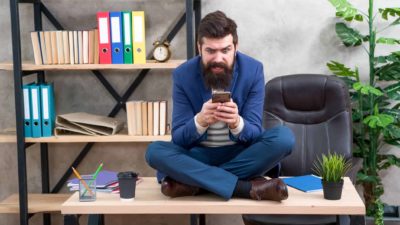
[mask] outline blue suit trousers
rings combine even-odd
[[[246,145],[242,144],[237,144],[228,146],[214,147],[196,146],[190,149],[186,149],[171,142],[165,142],[159,141],[151,143],[148,147],[146,154],[146,160],[149,165],[161,174],[165,174],[182,183],[202,188],[218,195],[226,199],[231,198],[238,179],[243,180],[249,180],[252,178],[263,175],[279,163],[283,158],[291,153],[294,143],[294,136],[291,130],[284,126],[279,126],[264,131],[255,141]]]

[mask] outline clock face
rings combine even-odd
[[[168,47],[163,46],[160,46],[156,47],[153,53],[154,58],[158,61],[163,61],[167,60],[169,56],[169,52],[167,48]]]

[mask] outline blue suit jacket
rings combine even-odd
[[[207,101],[211,98],[211,90],[206,87],[203,78],[201,66],[201,58],[198,56],[189,60],[174,70],[173,75],[173,92],[172,96],[173,100],[172,125],[172,141],[182,147],[189,148],[206,139],[207,131],[202,136],[197,132],[194,120],[194,116],[201,111],[203,103]],[[240,143],[253,142],[262,132],[262,119],[264,99],[264,77],[262,64],[258,61],[248,56],[238,52],[236,56],[233,72],[233,77],[231,85],[228,89],[231,93],[232,99],[238,105],[239,115],[244,119],[244,127],[241,133],[236,137],[230,135],[231,139]]]

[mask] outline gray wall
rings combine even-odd
[[[216,1],[206,0],[202,2],[203,15],[218,9],[224,11],[237,22],[239,35],[239,50],[263,61],[266,80],[281,75],[299,73],[316,73],[329,74],[325,64],[330,60],[338,60],[352,67],[358,65],[362,74],[367,74],[367,57],[362,48],[349,50],[341,45],[334,33],[335,11],[326,0],[282,0],[248,1],[230,0]],[[129,1],[119,0],[109,1],[87,0],[42,0],[66,28],[71,30],[95,28],[97,11],[142,10],[146,11],[146,30],[147,50],[151,49],[153,41],[162,35],[183,10],[185,5],[183,0],[141,0]],[[57,114],[80,111],[102,114],[107,114],[115,102],[98,81],[90,72],[68,71],[64,72],[48,72],[47,80],[55,82]],[[78,168],[83,173],[90,173],[99,162],[104,162],[106,170],[124,170],[133,169],[140,172],[142,176],[154,176],[154,171],[144,163],[144,154],[147,143],[123,144],[111,143],[107,144],[97,144]],[[165,99],[170,101],[171,89],[170,70],[151,72],[130,99],[158,100]],[[0,200],[17,191],[16,144],[0,144],[0,176],[2,180],[0,187]],[[0,71],[0,130],[15,126],[13,81],[11,72]],[[54,185],[84,144],[50,144],[51,187]],[[125,223],[136,224],[187,224],[188,216],[173,215],[151,216],[125,215],[127,216],[107,216],[106,221],[116,225]],[[7,0],[1,0],[0,5],[0,30],[0,61],[12,61],[9,4]],[[29,4],[20,4],[22,47],[22,59],[33,61],[33,55],[28,32],[33,30],[33,10]],[[40,162],[38,145],[27,149],[29,192],[40,192]],[[386,192],[382,199],[387,203],[399,205],[400,200],[395,193],[399,193],[398,168],[391,168],[383,174]],[[105,71],[106,77],[121,94],[135,78],[139,72]],[[184,28],[172,42],[173,59],[182,59],[186,57],[185,43],[186,32]],[[239,216],[218,215],[220,216],[207,216],[208,224],[242,224]],[[0,224],[18,224],[17,215],[0,215]],[[378,7],[399,6],[399,0],[377,1]],[[367,5],[366,1],[353,1],[366,11]],[[54,29],[45,18],[44,20],[45,31]],[[39,224],[41,217],[35,216],[32,220],[32,224]],[[60,222],[62,217],[55,215],[52,220]],[[126,114],[122,111],[117,117],[125,118]],[[387,33],[397,37],[399,32]],[[365,31],[365,26],[356,25]],[[387,149],[395,154],[396,149]],[[389,49],[382,49],[383,53]],[[68,192],[65,188],[61,192]]]

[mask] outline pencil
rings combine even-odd
[[[94,180],[90,180],[89,185],[89,187],[92,183],[93,182],[91,181],[96,180],[97,177],[99,172],[100,172],[103,166],[103,163],[101,163],[95,172],[93,176],[93,179]],[[83,194],[84,196],[86,193],[86,189]]]
[[[73,171],[77,178],[81,180],[82,184],[85,186],[86,190],[88,190],[92,196],[93,194],[93,192],[92,191],[87,184],[82,178],[78,172],[74,167],[71,167]]]

